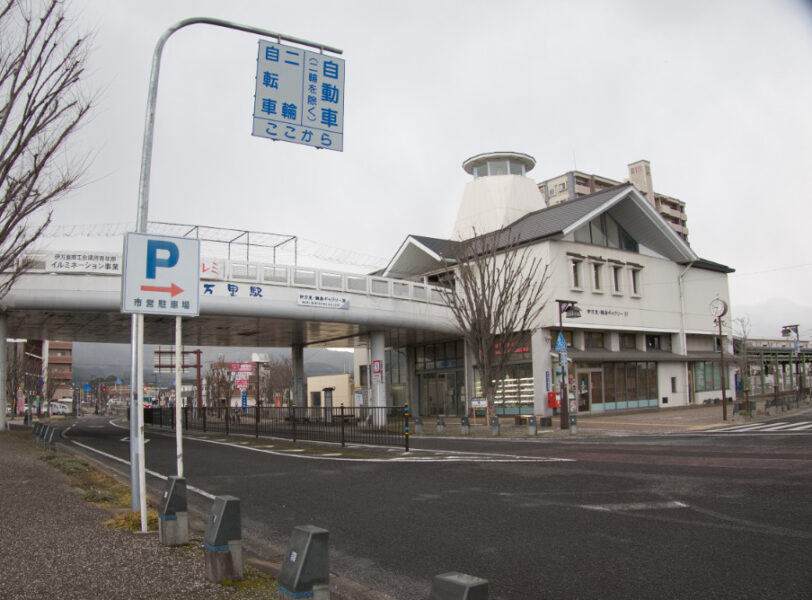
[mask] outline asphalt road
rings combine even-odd
[[[185,439],[184,454],[187,484],[210,495],[189,494],[191,507],[207,513],[211,495],[231,494],[241,499],[245,546],[278,561],[295,525],[314,524],[330,531],[332,571],[403,600],[425,600],[433,574],[457,570],[490,580],[490,599],[657,598],[812,598],[812,432],[794,434],[685,434],[533,440],[413,439],[414,452],[306,447],[305,452],[284,442],[231,438]],[[69,440],[125,460],[129,459],[128,431],[98,418],[82,418],[67,432]],[[147,469],[169,476],[175,473],[175,442],[172,434],[147,433]],[[149,484],[162,491],[164,484],[151,476]]]

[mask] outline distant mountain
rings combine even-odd
[[[127,384],[130,379],[131,350],[128,344],[93,343],[75,342],[73,346],[73,378],[75,383],[81,384],[96,378],[118,377]],[[304,348],[305,376],[312,376],[353,372],[353,356],[351,352],[336,351],[319,348]],[[202,372],[204,376],[208,371],[209,365],[222,359],[228,362],[250,362],[253,353],[264,353],[276,359],[290,357],[290,350],[283,348],[254,348],[236,347],[230,348],[202,347]],[[144,380],[149,383],[156,382],[156,375],[153,370],[153,352],[159,346],[145,345],[144,349],[145,363]],[[157,381],[164,386],[174,382],[174,375],[170,373],[157,374]],[[187,349],[197,349],[197,347],[187,347]]]

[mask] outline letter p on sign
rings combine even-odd
[[[156,270],[158,267],[171,268],[177,265],[180,255],[178,246],[173,242],[167,240],[147,239],[146,262],[146,279],[156,279]],[[161,257],[158,257],[160,251]]]

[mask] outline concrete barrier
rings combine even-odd
[[[206,577],[211,581],[219,583],[228,580],[236,581],[243,579],[243,569],[244,565],[242,551],[240,505],[238,498],[231,496],[217,496],[214,501],[204,539],[204,553]]]
[[[429,600],[488,600],[488,581],[477,577],[457,572],[450,572],[435,576],[432,585],[430,593]]]

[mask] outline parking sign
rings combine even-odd
[[[122,312],[133,313],[185,316],[197,316],[199,312],[200,243],[198,239],[161,236],[138,233],[128,233],[125,240],[124,257],[124,273],[122,287]]]

